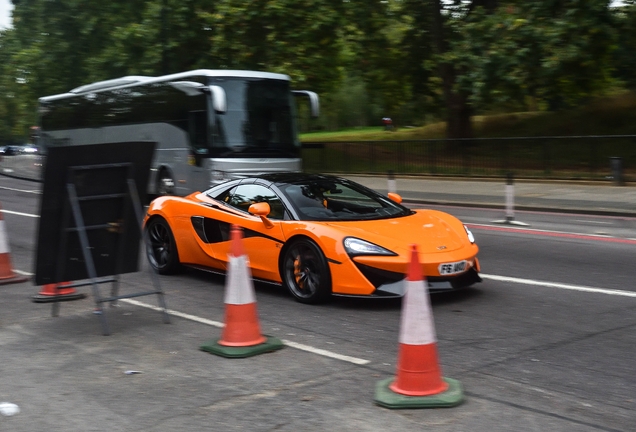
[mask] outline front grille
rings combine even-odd
[[[482,280],[473,266],[467,271],[459,276],[447,277],[429,277],[426,279],[430,282],[447,282],[451,284],[452,288],[456,289],[466,287],[478,282],[481,282]]]
[[[388,271],[379,269],[365,265],[354,262],[356,266],[361,272],[364,276],[376,289],[381,286],[384,285],[397,282],[405,278],[405,274],[401,273]]]

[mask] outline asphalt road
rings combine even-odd
[[[61,304],[60,317],[51,317],[51,305],[30,302],[39,289],[30,282],[0,286],[0,401],[16,404],[21,410],[14,416],[0,416],[0,431],[160,431],[239,430],[262,431],[422,431],[632,431],[636,422],[636,381],[633,370],[636,341],[636,268],[633,264],[636,234],[634,218],[518,212],[517,219],[529,223],[527,228],[495,223],[502,215],[497,210],[451,207],[443,209],[455,214],[471,227],[479,244],[484,281],[473,289],[432,297],[442,374],[462,382],[467,400],[460,406],[447,409],[389,410],[373,404],[375,382],[395,375],[401,302],[397,300],[337,299],[323,306],[300,305],[279,287],[263,284],[255,285],[262,332],[283,339],[287,345],[283,350],[246,359],[226,359],[199,351],[200,344],[219,337],[224,315],[224,277],[192,270],[161,280],[172,315],[170,324],[163,324],[155,296],[141,297],[105,311],[113,334],[103,337],[88,288],[88,299]],[[0,176],[0,195],[14,269],[32,273],[38,220],[38,184]],[[139,292],[152,284],[148,268],[142,258],[142,271],[122,276],[122,292]]]

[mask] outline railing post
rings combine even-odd
[[[506,172],[509,168],[508,155],[508,140],[503,139],[501,142],[500,154],[501,158],[501,171],[502,173]]]
[[[543,148],[544,170],[544,176],[545,178],[549,177],[551,173],[551,169],[550,166],[551,164],[549,146],[549,141],[547,140],[543,140]]]
[[[375,146],[376,142],[369,142],[370,165],[370,170],[368,170],[372,173],[375,173]]]
[[[395,175],[393,170],[388,170],[387,176],[387,180],[388,192],[391,193],[396,193],[397,190],[396,185]]]
[[[597,140],[592,139],[592,140],[588,141],[590,142],[590,176],[593,180],[595,174],[597,170]]]
[[[467,140],[461,140],[460,143],[462,162],[462,173],[466,176],[470,175],[470,160],[468,152],[470,151],[471,147],[471,142]]]

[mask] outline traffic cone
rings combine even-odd
[[[38,303],[42,303],[62,301],[67,301],[83,299],[87,296],[82,293],[77,293],[75,289],[71,287],[67,287],[72,284],[69,282],[64,282],[57,284],[45,284],[37,295],[32,296],[32,301]]]
[[[242,358],[280,349],[284,346],[279,339],[269,336],[262,335],[258,319],[254,289],[247,258],[244,254],[242,244],[242,232],[239,226],[232,225],[231,232],[231,250],[226,278],[225,295],[225,325],[220,339],[203,344],[200,349],[211,353],[230,358]]]
[[[23,282],[29,279],[27,276],[19,275],[15,273],[12,267],[8,239],[6,235],[6,228],[1,207],[0,205],[0,285]]]
[[[402,305],[400,336],[400,344],[396,377],[380,381],[376,384],[375,403],[388,408],[417,408],[450,407],[460,404],[463,398],[463,390],[459,381],[442,377],[438,361],[435,330],[426,280],[423,276],[416,245],[412,245],[410,262],[405,283],[406,287]]]

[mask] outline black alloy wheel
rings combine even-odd
[[[146,229],[146,255],[151,266],[160,274],[165,275],[177,272],[181,267],[179,262],[178,253],[174,237],[170,228],[166,220],[162,218],[158,217],[150,220]]]
[[[326,258],[316,243],[308,239],[297,239],[286,250],[281,266],[281,275],[284,284],[298,302],[310,304],[316,304],[326,301],[330,296],[332,291],[331,282],[331,276]]]

